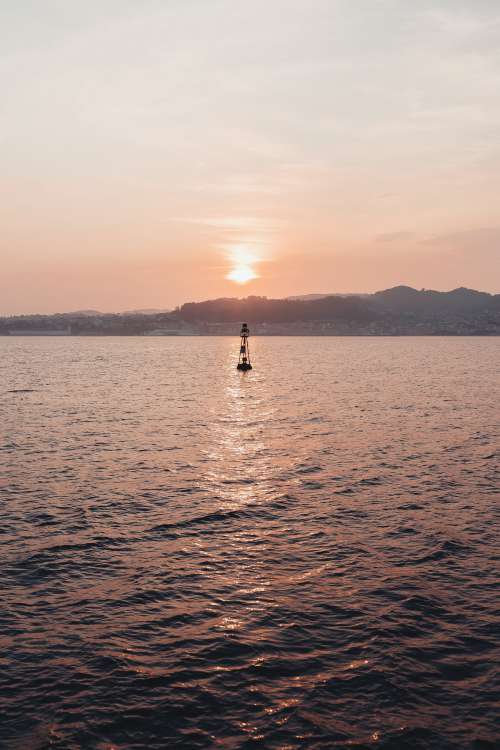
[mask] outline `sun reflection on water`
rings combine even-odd
[[[272,476],[273,466],[269,448],[262,438],[262,426],[272,419],[274,409],[272,401],[266,392],[266,383],[263,375],[254,372],[251,382],[243,377],[236,376],[233,353],[231,353],[227,366],[227,378],[222,408],[213,414],[212,426],[212,449],[206,452],[210,467],[204,482],[205,487],[222,499],[221,509],[228,510],[241,509],[250,504],[264,502],[273,492]]]
[[[275,409],[272,404],[264,374],[254,371],[251,379],[243,377],[236,372],[234,353],[231,349],[226,362],[226,374],[223,385],[223,397],[214,408],[211,417],[211,449],[206,452],[208,469],[202,482],[205,493],[217,499],[218,512],[232,518],[234,513],[242,517],[243,527],[225,541],[226,547],[217,553],[224,558],[224,570],[220,573],[219,588],[225,592],[219,601],[220,605],[213,628],[232,638],[239,633],[248,633],[250,627],[252,643],[256,643],[265,638],[265,629],[255,626],[274,605],[271,594],[272,583],[269,577],[269,571],[263,563],[268,540],[261,526],[253,521],[256,506],[261,506],[264,513],[266,505],[276,498],[276,467],[273,463],[271,446],[263,439],[263,426],[272,419]]]

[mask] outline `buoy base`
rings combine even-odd
[[[252,370],[252,365],[248,363],[239,363],[237,366],[237,370],[245,371]]]

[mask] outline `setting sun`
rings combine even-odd
[[[258,276],[253,269],[248,266],[243,265],[235,268],[228,274],[227,274],[226,278],[239,284],[245,284],[252,280],[258,278]]]
[[[229,280],[243,285],[259,277],[253,267],[255,263],[259,263],[259,258],[243,244],[236,244],[229,247],[229,251],[228,256],[232,266],[225,278]]]

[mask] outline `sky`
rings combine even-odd
[[[500,289],[500,5],[498,0],[104,0],[2,0],[0,7],[0,158],[0,315],[94,309],[105,311],[173,307],[186,301],[254,294],[275,297],[312,293],[370,292],[400,284],[445,290],[465,286],[497,293]]]

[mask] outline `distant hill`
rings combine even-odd
[[[358,297],[365,298],[370,296],[369,294],[359,293],[346,293],[342,294],[338,293],[327,293],[323,294],[312,294],[300,295],[288,296],[286,299],[294,301],[311,301],[324,298],[333,296],[338,297]]]
[[[332,294],[305,294],[307,295],[302,295],[288,296],[286,299],[294,301],[310,301],[320,299],[331,296],[336,296]]]
[[[347,298],[335,296],[329,296],[311,300],[271,299],[264,297],[249,297],[245,299],[225,298],[197,303],[187,303],[181,306],[178,314],[181,319],[191,322],[236,322],[244,320],[251,322],[275,322],[286,323],[309,320],[326,320],[335,318],[360,320],[370,318],[373,312],[360,297]]]
[[[138,310],[116,314],[104,314],[89,310],[55,315],[29,315],[0,318],[0,335],[26,335],[30,332],[53,334],[59,330],[74,335],[141,335],[153,333],[159,334],[237,334],[241,321],[250,322],[254,334],[291,335],[500,335],[500,295],[494,295],[461,287],[448,292],[415,289],[407,286],[398,286],[368,295],[308,295],[283,299],[251,296],[244,299],[224,298],[194,303],[186,303],[172,312],[157,310]]]
[[[489,309],[500,309],[500,295],[493,295],[461,287],[449,292],[442,292],[430,290],[417,290],[407,286],[398,286],[393,288],[375,293],[371,297],[378,307],[395,312],[411,313],[419,313],[425,315],[431,315],[448,312],[466,313]]]
[[[171,310],[164,308],[146,308],[144,309],[136,309],[122,312],[121,315],[156,315],[164,313],[169,313]]]
[[[424,319],[433,318],[437,315],[449,314],[466,316],[474,313],[500,311],[500,296],[462,288],[446,292],[427,290],[418,290],[405,286],[400,286],[368,295],[307,295],[303,298],[269,299],[265,297],[249,297],[245,299],[225,298],[196,303],[186,303],[180,309],[179,315],[182,319],[191,321],[223,322],[245,320],[256,322],[292,322],[302,320],[321,320],[350,319],[361,320],[378,318],[384,315],[418,315]]]
[[[90,309],[88,310],[80,310],[74,311],[70,313],[69,314],[77,316],[89,316],[89,317],[102,315],[103,313],[99,311]]]
[[[226,333],[240,321],[252,323],[256,333],[335,335],[500,335],[500,296],[463,288],[445,292],[418,290],[405,286],[399,286],[368,295],[307,295],[301,298],[271,299],[264,297],[249,297],[245,299],[222,299],[184,304],[176,314],[182,320],[199,327],[203,332],[217,331]]]

